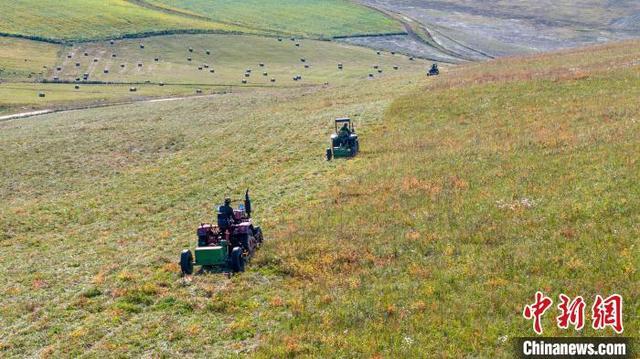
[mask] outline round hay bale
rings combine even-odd
[[[248,78],[249,76],[250,78],[250,73],[245,73],[244,76]]]
[[[281,38],[276,39],[280,42],[281,42],[284,40]]]
[[[63,69],[61,67],[57,67],[56,69],[57,71],[61,71]]]
[[[187,50],[192,53],[193,51],[193,47],[192,49],[191,47]]]
[[[300,61],[304,63],[305,61],[306,63],[306,59],[305,58],[301,58]]]
[[[209,50],[207,50],[205,51],[206,55],[210,55],[211,53],[211,51]]]
[[[397,66],[398,65],[394,66],[393,67],[394,70],[398,70],[400,68]]]
[[[80,78],[76,78],[75,80],[76,82],[80,82],[82,80]]]
[[[382,73],[384,71],[382,69],[378,69],[378,73]]]
[[[110,44],[113,45],[114,45],[115,41],[114,40],[110,40]]]
[[[338,67],[339,70],[342,70],[343,68],[343,64],[341,63],[339,63],[337,67]]]
[[[392,50],[391,54],[394,55],[397,53],[393,51]]]
[[[125,64],[121,64],[120,67],[123,68],[125,67]]]
[[[245,84],[247,84],[247,80],[246,79],[242,79],[242,83]]]
[[[202,90],[200,89],[196,89],[196,93],[199,94],[203,93],[202,92]]]
[[[266,65],[263,63],[259,63],[259,67],[263,67]]]
[[[379,51],[375,52],[378,54],[376,55],[381,55],[381,52]]]
[[[72,55],[70,54],[66,56],[68,57],[66,58],[71,59],[72,57]]]
[[[59,81],[59,77],[53,77],[53,81]]]
[[[84,52],[84,56],[88,56],[89,55],[88,52]]]
[[[263,72],[263,76],[268,76],[268,73],[267,72]]]
[[[296,43],[295,45],[296,47],[300,47],[300,43]]]
[[[39,92],[38,95],[38,97],[43,98],[46,96],[44,92]]]
[[[75,66],[78,67],[80,66],[80,63],[75,63]]]
[[[214,69],[210,69],[210,73],[215,73],[215,70]]]
[[[192,59],[193,58],[189,57],[188,56],[187,61],[192,61]]]
[[[295,38],[293,37],[290,38],[291,41],[295,41]]]
[[[248,70],[247,68],[245,72],[250,73],[252,72],[252,69],[248,68]]]
[[[140,44],[140,48],[143,49],[145,48],[145,45],[144,44]]]
[[[374,74],[373,73],[369,73],[368,76],[368,77],[373,78],[374,76]]]
[[[112,53],[112,58],[116,58],[117,56],[118,55],[114,53],[113,55]]]
[[[203,70],[203,68],[204,67],[200,66],[199,65],[198,70],[202,71],[200,70]]]
[[[379,67],[379,65],[374,65],[373,67],[374,69],[378,69]]]
[[[143,63],[138,63],[137,65],[138,67],[142,67],[143,65]]]
[[[76,90],[80,88],[80,86],[79,85],[75,85],[74,87]]]
[[[275,78],[271,78],[270,81],[270,82],[275,83],[276,81],[276,79]]]
[[[160,87],[161,85],[161,87],[165,85],[164,82],[160,82],[159,85]]]
[[[159,62],[159,58],[157,57],[155,57],[154,60],[155,62]]]
[[[132,92],[137,92],[137,88],[135,87],[130,87],[129,91]]]
[[[414,61],[415,60],[414,57],[410,57],[409,59],[410,61]]]
[[[93,60],[94,63],[97,63],[98,61],[97,57],[96,59],[95,57]]]
[[[209,65],[207,64],[203,64],[204,69],[205,68],[209,68]]]
[[[310,66],[311,65],[305,64],[304,67],[306,69],[308,69]]]
[[[105,73],[103,74],[108,74],[109,72],[108,68],[107,70],[106,68],[103,72]]]

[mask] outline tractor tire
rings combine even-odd
[[[186,249],[182,251],[180,259],[180,264],[181,272],[185,275],[191,275],[193,272],[193,257],[191,251],[187,249]]]
[[[234,273],[243,272],[244,272],[245,268],[245,263],[244,258],[242,254],[242,248],[240,247],[236,247],[232,249],[231,258],[231,268]]]
[[[326,155],[325,153],[326,159],[327,161],[331,161],[332,159],[332,150],[329,148],[326,149]]]
[[[262,231],[260,227],[255,227],[254,230],[254,236],[259,246],[262,243],[264,239]]]

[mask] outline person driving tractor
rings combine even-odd
[[[235,220],[234,219],[234,211],[231,205],[231,200],[228,196],[224,200],[224,204],[218,208],[218,225],[221,229],[223,228],[227,228],[234,224]]]
[[[347,142],[351,133],[351,132],[347,123],[344,123],[339,132],[338,136],[340,140],[341,145],[343,145],[347,144]]]

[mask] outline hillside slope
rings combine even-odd
[[[178,103],[163,103],[74,112],[0,124],[0,160],[3,164],[0,188],[0,274],[0,353],[7,355],[79,355],[96,356],[141,355],[224,356],[249,353],[259,357],[281,357],[290,355],[415,357],[428,352],[451,356],[511,357],[509,338],[530,334],[530,323],[521,318],[522,308],[539,288],[553,295],[623,294],[627,334],[639,331],[638,243],[640,212],[638,187],[640,43],[631,42],[563,53],[501,60],[455,68],[438,78],[391,77],[367,83],[299,90],[267,90]],[[247,186],[253,190],[257,217],[269,239],[244,274],[227,279],[217,274],[180,279],[176,262],[180,249],[193,245],[195,225],[212,217],[211,206],[227,193],[237,196]],[[354,160],[326,162],[322,159],[332,117],[354,115],[362,140],[362,153]],[[569,335],[554,328],[551,315],[544,318],[545,335]],[[585,335],[612,335],[606,332],[585,331]]]

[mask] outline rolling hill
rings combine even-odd
[[[3,164],[0,184],[0,276],[0,353],[7,356],[230,356],[415,357],[428,352],[449,356],[512,357],[510,338],[530,334],[530,324],[521,317],[522,308],[538,289],[588,297],[615,292],[625,296],[626,333],[638,332],[638,225],[638,163],[640,43],[629,42],[542,55],[503,59],[451,68],[439,79],[400,73],[369,82],[349,81],[325,87],[271,88],[179,102],[148,103],[71,112],[0,123],[0,160]],[[268,239],[246,273],[229,279],[212,273],[182,279],[176,263],[180,249],[193,245],[195,226],[212,218],[212,206],[226,194],[237,196],[247,187],[252,189],[257,217]],[[322,158],[333,118],[348,115],[356,119],[363,150],[354,160],[327,162]],[[548,315],[543,321],[548,335],[562,335]],[[610,335],[587,328],[584,335]]]

